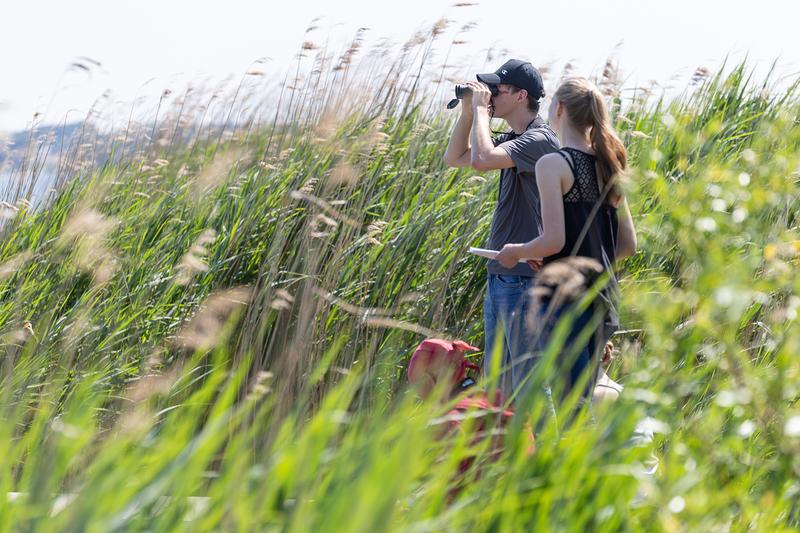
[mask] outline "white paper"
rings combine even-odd
[[[470,247],[468,251],[473,254],[490,259],[494,259],[498,253],[498,251],[473,247]]]
[[[470,247],[468,251],[473,254],[489,259],[495,259],[495,258],[499,252],[495,250],[478,248],[474,247]],[[528,259],[520,259],[519,262],[524,264]]]

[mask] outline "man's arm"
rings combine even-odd
[[[471,134],[470,165],[476,170],[483,171],[515,167],[514,161],[504,148],[495,147],[490,136],[490,132],[488,106],[491,98],[491,93],[488,87],[482,83],[470,82],[469,85],[472,89],[472,101],[474,109]]]
[[[462,111],[456,123],[450,138],[444,157],[445,164],[449,167],[463,167],[470,166],[470,146],[469,142],[470,134],[470,129],[472,126],[474,114],[471,101],[466,98],[462,101]]]

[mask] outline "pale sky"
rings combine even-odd
[[[444,16],[454,20],[446,39],[450,40],[454,29],[472,20],[478,25],[463,37],[470,42],[459,48],[469,64],[480,67],[488,47],[508,48],[513,56],[529,59],[537,66],[549,64],[557,73],[568,60],[576,64],[575,74],[588,75],[598,72],[613,53],[629,85],[654,79],[665,84],[677,74],[685,79],[700,65],[716,70],[727,55],[736,61],[748,55],[751,64],[763,73],[778,58],[778,71],[786,76],[800,72],[800,46],[795,35],[800,13],[799,0],[724,1],[690,0],[565,0],[546,2],[523,0],[497,0],[466,7],[453,7],[454,1],[428,0],[267,1],[147,0],[109,2],[97,0],[14,0],[4,5],[0,33],[3,66],[0,70],[0,132],[24,128],[36,111],[43,114],[48,122],[61,122],[68,110],[70,119],[81,119],[95,99],[108,90],[115,101],[130,102],[144,92],[183,88],[179,85],[204,78],[221,79],[230,74],[240,76],[261,56],[272,60],[259,68],[280,77],[306,37],[322,44],[328,37],[333,43],[350,41],[357,27],[368,27],[367,44],[389,37],[400,44]],[[102,64],[90,75],[67,67],[82,55]],[[304,30],[316,16],[320,28],[304,38]]]

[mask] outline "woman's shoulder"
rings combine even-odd
[[[561,152],[556,151],[545,155],[539,159],[535,168],[537,183],[541,184],[548,183],[558,184],[562,194],[571,186],[572,174],[569,163],[564,157]]]
[[[539,159],[536,166],[537,174],[541,171],[550,174],[561,175],[565,170],[569,172],[569,166],[565,158],[559,151],[555,151],[542,156]]]

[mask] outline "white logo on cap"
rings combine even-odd
[[[503,75],[507,75],[508,71],[504,69],[504,70],[501,71]]]

